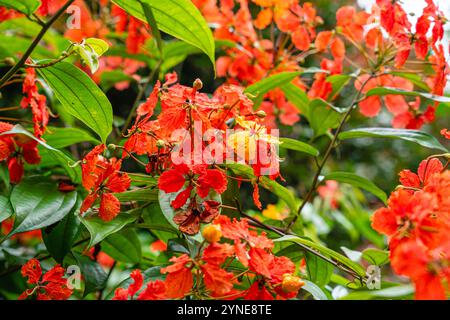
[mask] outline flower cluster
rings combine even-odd
[[[233,299],[242,298],[250,300],[266,300],[294,298],[303,284],[299,277],[295,276],[295,265],[289,258],[276,256],[272,253],[273,243],[264,233],[260,234],[250,227],[247,220],[232,220],[225,216],[219,216],[214,223],[203,230],[203,236],[210,243],[195,258],[185,254],[170,259],[171,264],[161,269],[161,273],[167,275],[164,281],[158,280],[149,282],[144,290],[138,293],[143,284],[143,277],[140,271],[136,270],[131,273],[131,277],[134,281],[127,289],[121,288],[116,289],[114,300],[126,300],[135,297],[139,300],[178,299],[191,294],[199,298],[204,297],[212,297],[218,299]],[[230,264],[237,261],[241,264],[239,270],[236,274],[236,263],[232,271],[228,270]],[[218,243],[222,237],[233,243]]]
[[[105,221],[109,221],[115,218],[120,213],[120,202],[113,193],[120,193],[125,191],[129,188],[131,181],[128,175],[120,171],[122,161],[115,158],[107,159],[102,155],[106,148],[103,144],[96,147],[86,155],[81,164],[83,179],[83,186],[90,192],[84,200],[81,207],[80,212],[83,213],[93,206],[96,200],[100,198],[99,217]]]
[[[50,270],[44,274],[43,273],[39,260],[35,259],[32,259],[22,266],[21,272],[22,276],[28,278],[27,283],[33,286],[34,288],[28,289],[21,294],[19,298],[21,301],[35,295],[38,300],[67,300],[72,294],[72,290],[68,287],[66,278],[64,278],[66,270],[59,265],[56,265]]]
[[[420,163],[417,174],[407,170],[400,171],[400,179],[401,185],[398,190],[391,194],[387,208],[382,208],[375,212],[372,219],[372,225],[375,230],[388,236],[392,266],[395,272],[401,275],[408,276],[415,283],[417,299],[446,299],[448,288],[444,283],[450,282],[450,171],[445,169],[441,162],[436,158],[431,158]]]

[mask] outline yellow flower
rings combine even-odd
[[[264,142],[270,145],[278,144],[282,143],[277,139],[279,138],[269,134],[268,135],[266,127],[257,123],[253,121],[246,121],[241,117],[237,117],[236,121],[243,130],[238,131],[230,135],[227,139],[227,145],[234,150],[237,155],[244,159],[248,162],[252,162],[258,159],[258,146],[259,142]]]

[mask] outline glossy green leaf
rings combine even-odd
[[[327,174],[324,178],[324,180],[334,180],[343,183],[349,184],[356,187],[361,188],[373,194],[385,203],[386,203],[387,199],[386,193],[375,185],[374,183],[367,179],[350,172],[332,172],[334,173]]]
[[[139,201],[154,202],[158,201],[158,190],[154,188],[139,188],[139,189],[127,191],[122,193],[118,193],[114,194],[121,202],[134,201]]]
[[[287,235],[280,238],[273,240],[276,242],[281,242],[286,241],[293,242],[317,251],[326,256],[336,261],[352,270],[362,277],[364,277],[366,273],[362,266],[352,261],[348,258],[337,252],[322,245],[307,239],[292,235]]]
[[[131,229],[123,229],[118,232],[112,234],[102,241],[101,245],[102,251],[103,251],[114,259],[118,261],[135,264],[140,263],[142,255],[141,244],[138,236],[135,230]]]
[[[107,223],[98,217],[80,218],[82,222],[89,232],[91,236],[91,238],[88,246],[89,248],[97,244],[103,240],[110,235],[121,230],[127,225],[135,221],[136,217],[130,215],[125,213],[120,213],[116,218],[111,221],[107,222]]]
[[[302,115],[307,117],[308,119],[309,113],[309,99],[306,93],[302,90],[293,84],[292,83],[283,84],[280,88],[284,93],[289,102],[296,106],[298,110],[302,113]]]
[[[409,96],[416,97],[420,97],[442,103],[450,103],[450,97],[440,96],[422,92],[412,91],[408,91],[403,89],[386,87],[380,87],[378,88],[374,88],[368,91],[366,94],[367,97],[374,96],[397,95]]]
[[[107,42],[101,39],[93,38],[88,38],[82,42],[73,44],[73,52],[77,53],[84,64],[88,66],[93,74],[98,70],[99,66],[99,58],[110,48]]]
[[[66,111],[81,121],[99,135],[103,143],[105,141],[112,129],[113,116],[111,103],[105,95],[87,74],[70,63],[61,62],[53,66],[47,68],[39,69],[40,74],[52,89]]]
[[[309,280],[318,286],[322,288],[329,283],[331,276],[333,272],[333,266],[329,263],[321,258],[311,253],[306,252],[306,264],[308,276]]]
[[[163,1],[157,0],[141,0],[141,2],[150,6],[155,20],[160,30],[172,36],[199,48],[207,55],[215,67],[215,45],[212,33],[205,20],[199,11],[191,1],[187,0],[167,0]],[[113,0],[113,2],[135,17],[147,23],[147,19],[141,4],[138,0]]]
[[[177,228],[174,228],[168,221],[163,214],[158,203],[151,204],[143,209],[142,217],[145,223],[156,237],[166,242],[170,239],[174,237],[174,233],[176,234],[178,233]]]
[[[65,216],[60,222],[43,230],[42,234],[43,240],[48,252],[58,263],[62,264],[65,257],[70,251],[79,233],[81,224],[80,220],[77,216],[82,202],[80,197],[78,197],[77,202],[70,213]]]
[[[0,6],[6,7],[20,12],[26,15],[31,15],[38,9],[41,4],[39,0],[0,0]]]
[[[332,85],[332,92],[329,97],[335,97],[340,94],[340,93],[350,81],[353,77],[350,75],[342,74],[338,74],[336,75],[332,75],[328,77],[327,77],[326,81]]]
[[[76,144],[84,142],[89,142],[95,144],[100,144],[100,141],[96,139],[88,132],[84,130],[78,128],[52,127],[48,127],[47,132],[43,135],[43,139],[46,143],[54,148],[60,149]]]
[[[442,146],[436,138],[427,133],[416,130],[399,129],[385,128],[361,128],[343,132],[339,134],[339,139],[343,140],[357,138],[381,138],[400,139],[413,142],[418,144],[424,147],[432,149],[437,149],[445,152],[449,151],[443,146]]]
[[[298,140],[287,138],[280,138],[279,140],[281,141],[280,148],[292,150],[301,152],[306,153],[313,156],[318,156],[319,154],[319,150],[318,150],[312,146],[304,142]]]
[[[80,268],[83,280],[85,284],[84,291],[84,296],[92,292],[96,292],[105,288],[108,277],[106,273],[100,265],[96,262],[92,260],[87,256],[75,253],[73,253],[76,260],[77,264]]]
[[[154,17],[153,12],[151,6],[147,3],[139,0],[147,20],[147,22],[150,27],[152,35],[156,42],[159,52],[162,53],[163,51],[163,44],[157,23]]]
[[[324,134],[331,129],[337,128],[339,124],[342,117],[342,114],[336,110],[336,108],[331,106],[330,104],[321,99],[315,99],[310,101],[309,106],[309,110],[308,119],[316,137],[320,136]]]
[[[245,89],[245,93],[251,94],[251,95],[255,96],[254,100],[256,104],[260,104],[265,94],[271,90],[291,82],[295,78],[301,74],[301,72],[282,72],[270,76],[263,79],[249,86]]]
[[[366,248],[362,253],[362,257],[371,264],[380,266],[385,264],[389,262],[389,252],[387,251],[374,248]]]
[[[53,224],[63,219],[73,208],[76,202],[77,192],[71,192],[65,193],[58,191],[57,183],[47,181],[41,177],[36,176],[24,180],[13,189],[10,197],[10,201],[15,213],[15,217],[14,226],[9,236],[21,232],[39,229]]]
[[[0,223],[7,219],[8,218],[13,215],[13,209],[9,200],[7,197],[0,195]]]

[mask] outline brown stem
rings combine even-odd
[[[349,108],[342,119],[326,151],[322,161],[319,165],[316,173],[314,177],[312,185],[310,189],[304,199],[296,214],[292,220],[287,226],[286,231],[289,231],[298,219],[302,211],[306,205],[311,199],[319,184],[319,179],[321,175],[323,169],[337,142],[339,133],[341,132],[343,128],[345,123],[349,117],[355,106],[359,100],[362,94],[362,91],[366,85],[372,78],[376,77],[376,75],[372,75],[362,84],[361,88],[355,96],[352,101]]]

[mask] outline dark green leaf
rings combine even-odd
[[[79,215],[79,210],[82,200],[78,197],[77,202],[70,213],[65,216],[64,219],[54,226],[49,227],[42,232],[42,237],[48,252],[58,263],[62,264],[65,256],[69,253],[80,231],[80,219],[76,216]]]
[[[339,135],[339,139],[343,140],[357,138],[381,138],[400,139],[413,142],[418,144],[424,147],[432,149],[436,149],[447,152],[449,151],[443,146],[442,146],[436,138],[427,133],[415,130],[398,129],[386,128],[360,128],[352,130],[343,132]]]
[[[90,259],[89,257],[75,253],[73,254],[77,262],[77,264],[80,268],[82,276],[84,280],[85,285],[84,292],[84,296],[92,292],[96,292],[105,288],[108,276],[100,265],[96,262]]]
[[[64,107],[66,111],[81,121],[99,135],[104,143],[112,129],[113,114],[111,104],[108,99],[88,75],[70,63],[61,62],[53,66],[47,68],[39,69],[40,74],[52,89],[58,99]]]
[[[14,188],[11,194],[10,201],[15,213],[14,227],[9,236],[21,232],[39,229],[53,224],[63,219],[72,209],[76,203],[77,193],[75,192],[63,193],[58,191],[56,183],[47,181],[41,177],[33,177],[24,180]]]
[[[114,259],[118,261],[135,264],[140,263],[142,254],[141,248],[141,244],[137,234],[135,230],[131,229],[123,229],[118,232],[112,234],[102,241],[101,247],[103,251]]]
[[[8,218],[13,214],[13,209],[9,200],[9,199],[4,196],[0,195],[0,223],[7,219]]]

